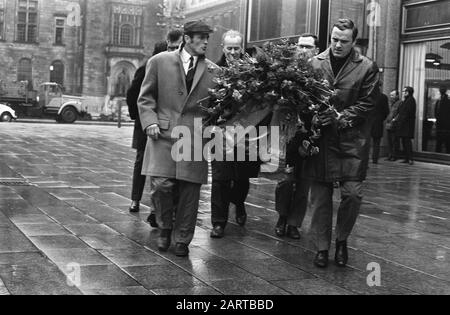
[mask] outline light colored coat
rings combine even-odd
[[[208,97],[208,89],[213,88],[215,84],[213,80],[218,68],[214,63],[206,59],[199,59],[191,91],[188,96],[183,65],[179,51],[174,52],[167,52],[159,54],[150,59],[147,64],[146,74],[138,101],[141,122],[144,130],[154,124],[158,124],[161,130],[161,137],[157,140],[149,139],[144,159],[142,174],[154,177],[165,177],[205,185],[208,181],[208,162],[203,158],[199,161],[194,161],[194,133],[202,139],[203,128],[194,128],[194,118],[204,118],[205,114],[200,108],[198,101]],[[181,139],[172,139],[172,129],[178,126],[183,126],[189,129],[192,137],[191,156],[191,161],[176,162],[172,156],[172,146]],[[203,139],[201,148],[205,141]],[[199,145],[195,149],[199,150]]]

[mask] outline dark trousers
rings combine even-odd
[[[194,236],[197,220],[200,196],[201,184],[193,183],[167,178],[156,177],[152,179],[153,195],[153,201],[156,211],[157,222],[161,230],[169,230],[173,231],[173,238],[176,243],[180,243],[188,245],[191,243]],[[176,218],[175,223],[172,221],[176,210]]]
[[[310,185],[307,180],[286,179],[280,182],[277,186],[275,195],[276,203],[276,211],[279,213],[281,217],[286,219],[288,226],[301,227],[305,217],[307,209]]]
[[[381,146],[381,142],[382,138],[373,138],[373,145],[372,160],[374,161],[378,161],[379,159]]]
[[[447,154],[450,154],[450,136],[448,135],[440,135],[438,131],[437,141],[436,150],[437,153],[443,153],[443,151],[442,147],[445,145]]]
[[[142,170],[145,151],[145,149],[143,150],[137,150],[136,160],[135,161],[133,177],[132,186],[132,194],[131,199],[134,201],[141,201],[143,196],[143,193],[146,181],[146,176],[142,175]]]
[[[402,144],[404,151],[405,155],[405,159],[408,161],[412,161],[413,159],[413,154],[412,139],[410,138],[401,138]]]
[[[400,144],[399,139],[396,135],[395,131],[390,131],[389,129],[387,133],[388,135],[388,143],[389,157],[398,157],[400,148]]]
[[[217,225],[226,226],[229,218],[229,209],[230,203],[233,203],[236,207],[237,214],[242,214],[245,210],[245,201],[248,195],[250,187],[250,183],[249,179],[240,179],[238,180],[213,180],[212,185],[211,205],[212,207],[212,225]]]
[[[314,240],[316,246],[318,251],[326,251],[330,250],[332,238],[333,210],[333,183],[325,183],[313,181],[311,184],[311,204],[313,215],[311,230]],[[338,241],[344,241],[348,239],[353,229],[359,214],[362,203],[362,182],[341,182],[341,203],[338,212],[336,231],[336,236]]]

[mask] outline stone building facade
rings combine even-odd
[[[11,82],[28,80],[30,89],[38,89],[41,83],[50,81],[59,83],[64,86],[66,93],[84,96],[91,110],[97,112],[105,111],[110,99],[123,96],[132,79],[135,71],[150,55],[156,42],[164,38],[165,30],[157,26],[160,0],[0,0],[0,80]]]

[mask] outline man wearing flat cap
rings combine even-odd
[[[218,68],[215,64],[205,58],[209,37],[213,30],[201,20],[185,23],[184,30],[183,43],[180,49],[174,52],[164,52],[150,59],[147,65],[146,76],[143,82],[138,104],[143,129],[150,139],[147,146],[144,161],[143,174],[152,177],[153,197],[157,215],[157,220],[161,230],[158,245],[159,250],[164,252],[169,250],[172,240],[176,246],[175,255],[182,257],[189,256],[189,247],[194,235],[198,212],[201,184],[207,184],[208,178],[208,165],[203,156],[203,144],[199,144],[194,141],[194,137],[202,139],[202,128],[194,125],[194,119],[204,118],[204,113],[200,108],[198,101],[208,97],[208,89],[214,87],[213,79]],[[190,131],[191,141],[191,158],[187,160],[181,156],[185,153],[173,147],[180,139],[171,134],[175,127],[181,127]],[[176,208],[176,220],[173,224],[173,212]],[[179,196],[178,200],[174,200],[173,195]],[[202,157],[194,159],[194,155]],[[200,154],[196,151],[201,150]]]

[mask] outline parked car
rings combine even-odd
[[[12,120],[16,120],[17,118],[15,111],[10,107],[4,104],[0,104],[0,122],[11,122]]]

